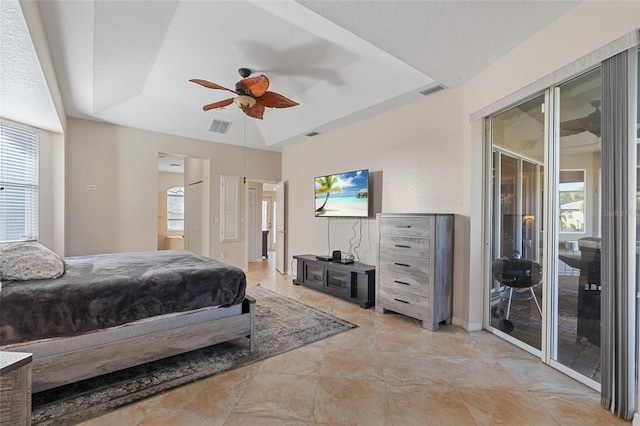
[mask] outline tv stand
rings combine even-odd
[[[375,267],[357,262],[346,264],[330,261],[318,260],[315,255],[307,254],[292,256],[297,262],[297,276],[293,281],[293,285],[302,285],[337,297],[350,302],[359,304],[364,310],[375,305]]]

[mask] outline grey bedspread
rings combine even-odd
[[[156,251],[72,257],[65,258],[65,273],[59,279],[3,282],[0,294],[0,346],[52,337],[71,336],[124,324],[145,318],[170,313],[187,311],[210,306],[230,306],[241,302],[245,296],[246,280],[244,272],[238,268],[184,251]]]

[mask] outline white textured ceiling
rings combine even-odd
[[[39,5],[67,115],[201,139],[276,150],[312,131],[323,131],[418,98],[420,91],[438,84],[450,87],[465,81],[574,6],[577,2],[516,1],[372,1],[189,1],[74,1],[40,0]],[[202,111],[202,105],[230,97],[228,92],[206,89],[187,81],[192,78],[206,79],[232,89],[240,78],[236,70],[245,66],[268,76],[271,82],[270,90],[280,93],[299,103],[297,107],[282,109],[267,109],[263,120],[247,119],[233,104],[222,111]],[[226,135],[209,132],[213,118],[233,123]],[[20,65],[11,63],[9,74],[19,74]]]
[[[36,55],[21,8],[17,1],[1,0],[0,6],[0,117],[35,126],[55,132],[61,132],[62,128],[41,68]]]

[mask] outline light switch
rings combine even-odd
[[[89,191],[95,191],[97,190],[97,186],[95,185],[90,184],[86,186],[86,189]]]

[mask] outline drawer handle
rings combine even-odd
[[[394,298],[395,301],[400,302],[405,304],[409,304],[411,303],[397,298]]]
[[[410,267],[410,265],[408,264],[406,264],[395,262],[395,265],[400,266],[406,267]]]
[[[411,246],[407,245],[396,244],[395,247],[400,248],[411,248]]]
[[[396,280],[394,280],[394,282],[400,284],[408,286],[410,286],[410,283],[400,281]]]
[[[399,228],[411,228],[411,225],[404,225],[402,226],[396,226]]]

